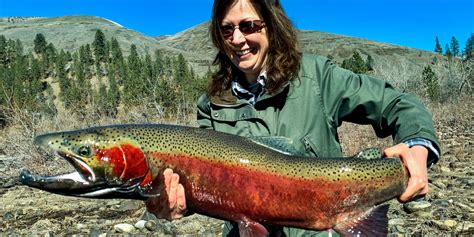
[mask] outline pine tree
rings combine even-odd
[[[51,74],[54,70],[54,62],[56,59],[56,50],[53,44],[51,43],[49,43],[46,47],[42,57],[43,75],[43,77],[47,77],[51,75]]]
[[[100,30],[97,30],[95,34],[95,38],[92,44],[92,45],[94,49],[94,54],[96,62],[97,63],[104,62],[104,64],[107,60],[106,40],[105,37],[104,33]]]
[[[112,38],[110,43],[111,61],[112,64],[123,64],[123,60],[124,60],[122,52],[119,44],[116,38]]]
[[[457,39],[453,36],[452,35],[450,46],[452,56],[454,56],[455,57],[459,55],[459,43]]]
[[[154,65],[153,67],[155,72],[154,74],[158,77],[159,77],[163,76],[164,72],[164,60],[162,54],[160,50],[155,50],[154,55],[155,60],[154,61]]]
[[[127,61],[128,67],[128,78],[123,81],[124,88],[123,89],[124,93],[123,94],[125,104],[133,104],[138,103],[144,92],[144,82],[141,77],[142,75],[141,71],[142,67],[142,63],[137,51],[136,45],[132,44],[130,50],[130,54]]]
[[[84,45],[80,47],[79,52],[79,61],[81,62],[82,66],[81,66],[84,73],[84,77],[89,79],[93,77],[93,73],[91,68],[94,64],[94,61],[92,55],[91,49],[89,44]]]
[[[471,36],[467,39],[465,48],[463,52],[463,55],[467,61],[468,60],[474,59],[474,33],[471,33]]]
[[[64,103],[66,107],[69,107],[71,102],[70,94],[72,85],[70,80],[67,76],[66,69],[67,56],[63,49],[61,51],[56,62],[56,73],[59,84],[59,90],[60,88],[59,96],[60,100]]]
[[[122,84],[120,83],[128,78],[127,68],[125,64],[122,52],[120,46],[118,42],[115,38],[112,38],[110,44],[110,52],[111,56],[110,61],[112,66],[113,67],[108,69],[110,70],[114,70],[115,72],[115,79],[118,84]]]
[[[174,69],[175,72],[174,75],[175,80],[181,85],[185,85],[190,79],[190,71],[186,60],[182,54],[180,53],[177,58],[175,62]]]
[[[354,51],[353,55],[351,58],[343,60],[342,67],[346,69],[350,70],[356,73],[364,73],[368,71],[367,63],[365,62],[357,51]]]
[[[28,76],[29,82],[28,89],[28,93],[34,95],[39,95],[43,90],[43,85],[41,79],[41,70],[39,62],[39,60],[32,55],[30,53],[29,58],[29,65]]]
[[[429,65],[424,68],[424,69],[422,73],[422,80],[424,84],[426,93],[429,99],[433,101],[437,101],[438,100],[440,95],[440,91],[438,79],[436,75]]]
[[[442,49],[439,41],[438,36],[436,36],[435,45],[435,49],[434,51],[439,54],[442,54]]]
[[[89,79],[86,78],[85,69],[85,65],[81,62],[80,58],[75,58],[74,61],[74,74],[75,76],[74,81],[74,85],[72,88],[72,97],[74,102],[78,107],[82,107],[83,108],[91,104],[92,94],[92,87]],[[81,112],[83,111],[78,111]]]
[[[35,38],[34,41],[34,52],[37,54],[43,54],[45,52],[47,44],[46,40],[43,34],[42,33],[38,33]]]
[[[452,57],[452,53],[448,44],[446,44],[445,50],[446,48],[445,55],[446,56],[449,58]]]
[[[107,91],[107,106],[108,116],[112,117],[116,117],[116,116],[118,112],[118,108],[120,104],[120,93],[118,85],[116,79],[116,72],[113,68],[113,66],[110,66],[109,69],[110,73],[109,74],[109,87]]]
[[[6,65],[8,60],[7,53],[7,40],[4,35],[0,35],[0,66],[5,65]]]

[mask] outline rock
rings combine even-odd
[[[440,199],[438,200],[436,200],[432,202],[432,205],[442,207],[448,207],[450,206],[452,202],[446,201],[448,200]]]
[[[94,228],[93,228],[88,232],[90,233],[88,233],[90,237],[97,237],[101,235],[102,234],[103,234],[101,230]]]
[[[456,227],[455,231],[458,233],[463,233],[470,234],[474,233],[474,223],[472,222],[462,222]]]
[[[388,225],[404,225],[405,223],[404,219],[397,218],[395,219],[391,219],[388,221]]]
[[[50,231],[49,231],[42,236],[46,237],[54,237],[54,233]]]
[[[107,201],[107,206],[111,207],[112,206],[117,206],[121,204],[121,201],[119,200],[112,200],[108,202]]]
[[[139,220],[134,226],[136,228],[142,230],[140,229],[144,229],[147,221],[143,220]]]
[[[439,229],[448,231],[455,227],[457,224],[457,222],[453,220],[444,220],[446,221],[433,220],[432,223],[439,228]]]
[[[14,220],[15,217],[13,213],[9,212],[5,212],[7,213],[4,213],[3,218],[4,221],[7,221]]]
[[[60,229],[60,225],[56,223],[51,222],[49,219],[45,219],[43,220],[39,220],[31,226],[31,229],[34,230],[38,231],[43,230],[54,231]]]
[[[413,201],[408,203],[407,203],[403,205],[404,209],[407,213],[412,213],[427,209],[427,208],[431,207],[431,203],[427,201]]]
[[[148,229],[150,231],[156,231],[158,228],[157,223],[155,221],[151,220],[147,221],[146,221],[145,225],[146,229]]]
[[[77,223],[79,224],[76,224],[76,229],[81,230],[88,228],[87,227],[87,225],[81,223]]]
[[[456,226],[457,226],[458,222],[457,224],[457,221],[453,220],[446,220],[443,222],[444,226],[448,227],[450,229]]]
[[[129,224],[124,223],[122,224],[117,224],[114,226],[114,230],[121,233],[132,233],[136,230],[134,226]]]
[[[439,180],[435,180],[431,183],[435,186],[443,190],[444,189],[446,189],[446,182],[447,182],[446,180],[442,180],[438,179]]]
[[[405,228],[399,225],[398,226],[397,224],[396,229],[399,233],[405,233],[406,232]]]
[[[123,211],[134,210],[138,209],[142,206],[141,203],[138,202],[134,200],[126,200],[122,202],[119,207],[119,210]]]
[[[451,173],[451,172],[450,168],[444,166],[440,166],[439,169],[440,173]]]

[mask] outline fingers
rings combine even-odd
[[[414,146],[410,148],[405,144],[398,144],[394,146],[386,149],[384,152],[387,157],[399,157],[402,161],[406,168],[409,174],[409,178],[407,186],[404,192],[399,198],[401,202],[406,202],[411,200],[416,197],[421,195],[425,195],[428,191],[427,162],[428,151],[425,147],[421,146]]]
[[[178,184],[177,188],[176,199],[176,204],[172,214],[172,219],[178,219],[183,217],[186,211],[186,204],[185,200],[184,189],[183,185],[179,184]]]
[[[182,217],[186,211],[186,205],[184,187],[180,182],[180,178],[178,174],[174,173],[172,169],[166,168],[163,173],[165,189],[168,197],[169,213],[171,219],[177,219]]]
[[[406,144],[402,143],[401,143],[394,146],[388,148],[384,150],[384,153],[386,157],[400,157],[401,154],[404,153],[408,152],[409,148]]]

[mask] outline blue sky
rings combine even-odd
[[[474,32],[474,0],[281,0],[283,6],[297,28],[309,30],[315,30],[363,38],[421,49],[433,51],[435,42],[435,36],[439,37],[443,50],[450,41],[452,36],[456,37],[460,44],[460,48],[464,49],[465,43],[470,34]],[[48,17],[70,15],[88,15],[104,17],[114,21],[126,27],[150,36],[173,34],[209,20],[211,14],[212,0],[60,0],[0,0],[0,17],[17,16],[43,16]]]

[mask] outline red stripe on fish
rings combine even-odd
[[[139,178],[145,176],[148,170],[146,160],[144,154],[140,148],[129,144],[123,144],[118,147],[113,147],[105,149],[99,149],[97,152],[97,159],[101,162],[109,163],[113,168],[113,174],[123,180],[127,180]]]
[[[341,178],[335,181],[324,177],[306,179],[280,175],[273,173],[252,169],[245,164],[239,165],[229,165],[222,162],[215,162],[200,158],[186,155],[173,154],[153,153],[152,157],[159,159],[180,174],[180,182],[184,185],[188,205],[193,209],[214,217],[237,220],[248,219],[262,223],[269,222],[275,224],[305,228],[328,229],[341,220],[351,216],[357,217],[368,206],[363,203],[362,196],[376,196],[374,192],[380,188],[380,180],[373,183],[368,184],[366,188],[361,188],[359,181],[348,178]],[[397,177],[383,177],[388,180]],[[342,212],[345,216],[337,214]]]

